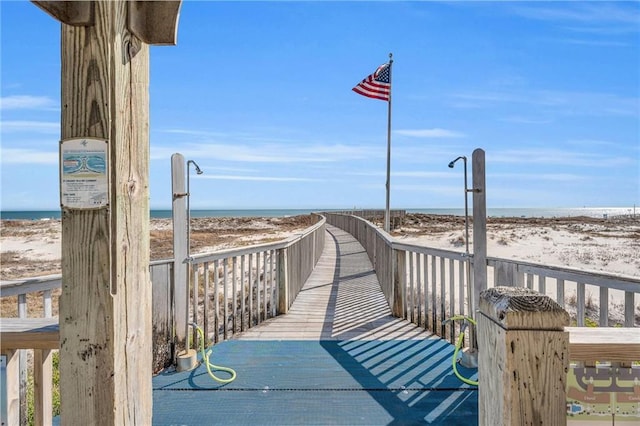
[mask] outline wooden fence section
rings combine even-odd
[[[393,314],[398,317],[406,319],[452,341],[459,324],[447,321],[452,315],[471,315],[468,305],[469,271],[471,258],[462,253],[395,242],[392,236],[362,218],[352,216],[327,213],[327,222],[353,235],[363,246],[368,254]]]
[[[352,234],[366,249],[394,315],[404,318],[428,329],[442,337],[451,338],[455,326],[445,320],[454,315],[472,315],[469,305],[473,283],[469,270],[473,267],[474,257],[460,252],[441,250],[396,242],[391,236],[364,219],[354,216],[326,213],[327,222]],[[514,260],[487,258],[488,286],[504,286],[527,287],[548,295],[561,306],[574,309],[576,325],[583,326],[587,324],[587,314],[596,309],[595,302],[590,302],[589,289],[593,290],[602,302],[597,308],[597,325],[609,326],[609,302],[622,306],[624,327],[634,327],[638,316],[636,299],[640,293],[640,280],[630,277],[535,264]],[[614,292],[621,294],[616,300],[612,299]]]
[[[288,309],[313,269],[323,250],[325,239],[325,220],[318,216],[319,222],[308,228],[300,234],[282,242],[248,247],[194,258],[191,271],[197,271],[193,283],[211,283],[203,286],[198,285],[199,291],[192,294],[192,316],[195,311],[205,327],[217,341],[227,338],[245,327],[250,327]],[[152,311],[153,343],[153,371],[157,372],[171,365],[173,361],[175,320],[174,315],[174,258],[150,262],[153,307]],[[35,379],[36,395],[48,391],[42,398],[46,408],[51,406],[50,384],[45,377],[50,377],[51,355],[36,341],[31,341],[22,348],[10,348],[3,344],[3,355],[7,355],[7,367],[11,372],[11,418],[26,419],[27,359],[27,350],[34,350],[34,358],[38,367],[35,372],[37,378],[44,374],[44,379]],[[37,320],[27,308],[27,295],[42,292],[44,316],[57,324],[57,318],[53,318],[53,302],[52,291],[62,286],[62,276],[58,274],[28,279],[0,282],[0,297],[17,296],[19,318],[15,319],[24,327]],[[0,324],[4,338],[11,330],[7,328],[13,319],[3,318]],[[199,298],[204,297],[216,304],[200,304]],[[240,316],[233,315],[234,307],[240,305]],[[204,270],[213,268],[220,272],[204,274]],[[48,330],[46,334],[51,339],[51,331],[58,333],[57,325],[54,330]],[[238,276],[244,276],[248,279],[241,285]],[[211,319],[214,315],[216,319],[212,326]],[[211,305],[217,314],[211,314]],[[21,424],[19,419],[15,424]]]
[[[325,219],[318,216],[319,222],[298,235],[281,242],[221,251],[210,254],[193,255],[190,260],[192,289],[191,294],[190,323],[201,325],[206,336],[214,342],[225,340],[262,322],[279,314],[287,312],[321,255],[325,239]],[[193,342],[197,341],[197,331],[193,329]]]
[[[635,294],[640,293],[640,280],[629,277],[592,271],[574,270],[567,268],[540,265],[531,263],[494,258],[488,258],[487,262],[493,273],[493,286],[510,286],[525,287],[536,290],[551,297],[564,308],[568,299],[575,305],[577,326],[586,326],[587,309],[598,309],[599,318],[598,325],[602,327],[609,326],[609,313],[610,301],[614,304],[623,305],[624,315],[624,327],[634,327],[636,313]],[[591,291],[596,293],[600,302],[597,306],[592,302]],[[617,302],[612,300],[612,291],[616,291],[622,294]]]

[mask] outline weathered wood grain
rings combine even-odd
[[[562,315],[563,310],[547,297],[526,289],[510,287],[500,287],[482,291],[480,301],[480,311],[477,317],[479,354],[479,424],[488,426],[507,425],[566,425],[566,379],[569,362],[569,335],[564,329],[568,322],[568,315]]]
[[[60,357],[61,418],[64,424],[146,425],[151,423],[151,289],[149,275],[148,155],[149,149],[148,126],[148,48],[127,31],[127,2],[116,1],[94,3],[94,25],[74,27],[62,24],[62,139],[93,137],[109,141],[109,207],[97,210],[62,209],[62,294],[60,298]]]

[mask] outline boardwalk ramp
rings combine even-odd
[[[287,314],[268,321],[242,334],[238,338],[217,344],[211,356],[211,363],[232,367],[237,371],[237,380],[227,384],[221,384],[211,379],[203,365],[189,372],[166,372],[154,378],[154,425],[401,425],[422,424],[445,425],[477,425],[477,390],[462,383],[452,374],[451,363],[454,348],[447,342],[406,321],[392,316],[371,264],[362,246],[350,235],[332,226],[327,226],[326,246],[318,264]],[[462,374],[472,375],[476,372],[460,368]]]

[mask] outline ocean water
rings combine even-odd
[[[633,206],[629,207],[592,207],[570,208],[487,208],[487,217],[535,217],[539,218],[583,216],[601,218],[612,217],[622,215],[640,215],[640,207]],[[229,210],[191,210],[191,218],[204,217],[281,217],[302,215],[320,211],[336,211],[336,209],[241,209]],[[0,219],[7,220],[35,220],[58,219],[62,216],[60,210],[45,210],[41,211],[0,211]],[[412,208],[405,210],[409,213],[420,213],[464,216],[464,208]],[[171,210],[150,210],[150,218],[171,218]],[[469,215],[473,214],[470,208]]]

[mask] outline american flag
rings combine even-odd
[[[390,63],[385,63],[377,68],[375,72],[364,79],[352,89],[355,92],[364,96],[385,101],[389,101],[391,88],[390,79]]]

